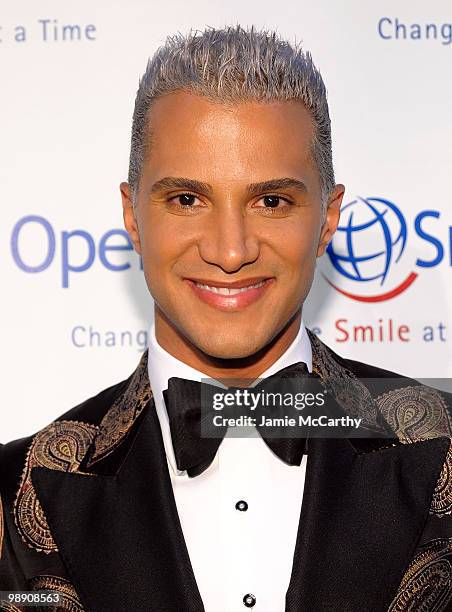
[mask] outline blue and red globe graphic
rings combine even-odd
[[[383,286],[391,269],[398,263],[406,246],[407,234],[407,225],[403,215],[396,205],[386,199],[373,197],[365,198],[359,197],[342,207],[339,225],[326,251],[332,265],[341,276],[358,283]],[[418,275],[412,271],[404,281],[388,291],[380,290],[378,294],[368,295],[346,291],[325,277],[328,283],[341,293],[355,300],[373,302],[386,300],[396,296],[407,288]]]

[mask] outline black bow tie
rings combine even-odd
[[[168,389],[163,394],[169,419],[170,428],[176,463],[179,470],[186,470],[189,476],[193,477],[202,473],[212,462],[228,428],[217,428],[216,437],[206,437],[201,435],[201,422],[211,419],[214,410],[201,409],[201,397],[202,389],[208,389],[211,393],[228,391],[216,386],[185,379],[173,377],[168,380]],[[261,434],[265,443],[281,460],[290,465],[300,465],[303,455],[307,450],[307,443],[306,438],[289,438],[265,437]],[[300,362],[286,368],[263,380],[250,390],[256,392],[275,385],[278,380],[290,378],[301,390],[306,379],[314,378],[318,379],[317,375],[310,374],[305,363]]]

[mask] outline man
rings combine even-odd
[[[271,33],[235,27],[170,38],[149,62],[137,94],[133,121],[129,181],[120,185],[125,225],[137,252],[142,255],[146,280],[156,306],[149,347],[132,376],[78,405],[32,437],[4,444],[0,457],[4,525],[0,565],[0,589],[60,592],[60,610],[190,612],[253,609],[262,612],[451,610],[452,592],[452,473],[450,396],[388,371],[338,356],[302,323],[302,306],[311,286],[317,257],[323,254],[336,229],[345,187],[334,182],[329,115],[324,84],[309,56]],[[192,401],[202,379],[264,381],[281,372],[292,372],[297,383],[316,379],[347,412],[363,419],[372,437],[315,437],[280,440],[226,435],[222,441],[194,440],[189,428],[195,408]],[[20,609],[20,604],[9,603],[3,609]]]

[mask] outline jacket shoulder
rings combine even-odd
[[[35,467],[42,467],[56,471],[90,473],[84,462],[92,455],[109,456],[120,445],[141,412],[149,403],[152,396],[147,375],[147,354],[145,351],[136,370],[126,379],[105,389],[64,413],[32,436],[15,440],[0,446],[0,499],[4,509],[0,516],[0,557],[2,546],[2,526],[4,526],[4,548],[10,550],[9,537],[15,551],[26,551],[32,555],[57,552],[57,548],[42,510],[33,485],[32,474]],[[6,564],[0,564],[0,580]]]
[[[313,352],[313,366],[321,376],[331,381],[331,385],[346,395],[347,401],[353,409],[361,416],[377,420],[379,414],[402,442],[411,442],[427,438],[444,437],[452,438],[452,393],[400,373],[379,367],[375,365],[341,356],[322,341],[312,331],[308,330]]]
[[[24,466],[27,462],[27,458],[31,447],[35,442],[37,447],[36,451],[39,456],[39,441],[41,437],[47,446],[58,438],[62,442],[66,439],[73,440],[73,445],[79,446],[77,450],[82,455],[91,442],[98,427],[107,411],[124,392],[130,379],[130,377],[105,389],[62,414],[42,429],[29,436],[14,440],[4,444],[0,444],[0,492],[3,498],[8,498],[14,494],[20,482]],[[60,451],[65,454],[61,446]]]
[[[452,438],[452,392],[433,386],[434,379],[430,385],[428,378],[423,382],[408,376],[389,370],[369,364],[349,359],[343,359],[346,365],[355,375],[365,379],[365,383],[379,406],[385,417],[390,418],[395,425],[397,414],[399,414],[398,424],[401,425],[400,416],[408,417],[411,413],[410,421],[424,421],[425,431],[418,433],[423,433],[425,437],[437,437],[433,435],[426,436],[428,427],[432,427],[432,434],[435,430],[437,435],[444,435]]]

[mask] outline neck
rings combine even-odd
[[[194,345],[176,329],[160,309],[156,305],[155,310],[155,333],[157,342],[163,349],[182,362],[214,379],[240,378],[253,380],[257,378],[279,359],[293,342],[300,328],[302,312],[301,307],[270,343],[253,355],[244,358],[234,359],[225,359],[213,357],[205,353]]]

